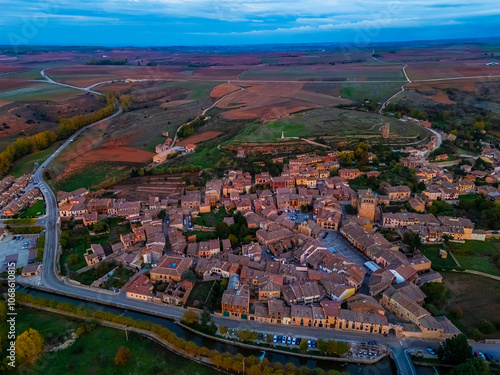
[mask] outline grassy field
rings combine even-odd
[[[497,239],[489,239],[483,242],[481,241],[465,241],[465,243],[450,243],[447,245],[427,245],[421,247],[422,253],[431,260],[433,268],[437,270],[448,270],[457,269],[458,267],[451,257],[444,259],[439,258],[439,249],[443,249],[449,252],[451,251],[464,269],[479,271],[495,275],[500,276],[500,268],[495,263],[493,256],[500,254],[500,241]]]
[[[44,353],[42,357],[28,373],[33,374],[46,374],[57,375],[62,374],[87,375],[91,374],[100,375],[142,374],[169,375],[206,375],[219,374],[215,370],[201,365],[174,354],[162,346],[142,336],[132,333],[128,333],[128,341],[123,331],[99,326],[97,329],[80,337],[69,348],[56,352]],[[30,327],[39,330],[46,341],[67,334],[76,329],[79,321],[68,319],[59,315],[42,312],[38,310],[22,308],[16,320],[18,331],[22,332]],[[125,366],[116,366],[114,360],[117,350],[123,346],[131,350],[133,356]],[[25,373],[19,369],[18,373]]]
[[[457,259],[465,269],[480,271],[494,275],[500,276],[500,268],[495,262],[493,258],[496,255],[500,255],[500,240],[496,239],[489,239],[483,242],[481,241],[465,241],[465,243],[452,243],[446,248],[451,250]]]
[[[34,163],[37,162],[40,164],[44,161],[60,146],[60,142],[56,142],[56,143],[44,150],[26,156],[16,161],[13,166],[11,173],[14,177],[18,177],[24,174],[31,173],[34,167]]]
[[[83,91],[42,82],[33,82],[31,86],[14,89],[4,91],[0,91],[0,99],[12,101],[35,101],[42,100],[59,101],[66,100],[71,97],[75,97],[79,95],[83,95]]]
[[[399,82],[369,83],[343,83],[341,87],[341,97],[346,99],[357,100],[368,100],[382,102],[398,91],[400,87],[404,82]]]
[[[398,141],[414,142],[420,139],[424,140],[429,134],[428,130],[413,123],[409,123],[386,117],[373,113],[355,111],[340,109],[331,108],[307,111],[292,116],[286,120],[264,124],[251,123],[246,125],[237,136],[228,142],[262,142],[279,141],[284,130],[284,137],[325,137],[329,139],[339,139],[349,137],[371,136],[375,139],[382,140],[379,129],[385,123],[389,121],[391,137],[387,142]]]
[[[124,178],[129,176],[129,170],[116,168],[108,163],[94,163],[88,165],[81,170],[64,179],[60,179],[56,182],[48,181],[51,186],[57,191],[61,190],[64,191],[71,191],[83,187],[90,189],[97,188],[104,184],[110,184],[114,181],[117,182]]]
[[[432,262],[432,268],[437,271],[444,270],[450,270],[457,269],[458,267],[452,257],[448,255],[448,256],[445,260],[439,256],[439,250],[444,249],[444,245],[423,245],[420,249],[423,254]]]
[[[46,209],[45,204],[43,200],[38,200],[36,203],[21,213],[20,218],[32,218],[44,215],[46,211]]]

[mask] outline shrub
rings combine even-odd
[[[123,366],[127,364],[130,359],[132,355],[132,353],[130,349],[124,347],[120,347],[117,351],[114,361],[117,366]]]

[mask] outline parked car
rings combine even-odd
[[[307,340],[308,346],[310,349],[311,347],[312,343],[311,345],[311,340]]]
[[[485,355],[481,352],[479,352],[479,356],[481,356],[485,361],[486,359]]]
[[[258,340],[262,340],[263,338],[263,334],[261,333],[259,333],[258,338]]]
[[[292,339],[289,335],[287,338],[287,344],[291,344],[292,343]]]
[[[274,335],[273,340],[274,343],[278,342],[277,341],[277,335]]]
[[[377,344],[376,341],[371,341],[367,344],[372,345],[376,345]]]
[[[297,341],[295,337],[293,338],[292,339],[292,345],[296,345],[296,341]]]
[[[278,343],[282,343],[283,336],[278,336]]]
[[[299,345],[301,341],[301,338],[297,338],[296,341],[296,345]]]
[[[488,353],[484,353],[484,354],[486,358],[486,360],[490,361],[494,358],[493,357],[492,355]]]
[[[426,349],[431,355],[435,355],[435,353],[433,349],[429,347]]]
[[[316,341],[314,340],[311,342],[312,348],[316,348]]]

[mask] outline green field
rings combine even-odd
[[[432,268],[437,271],[444,270],[450,270],[457,269],[458,267],[451,256],[449,254],[446,259],[442,259],[439,255],[439,250],[444,249],[444,245],[422,245],[420,250],[432,263]]]
[[[34,82],[31,86],[8,90],[4,91],[0,91],[0,99],[14,101],[26,101],[49,100],[53,101],[66,100],[72,97],[75,97],[84,93],[82,91],[66,87],[64,87],[53,84],[42,82]]]
[[[448,247],[453,253],[457,259],[465,269],[479,271],[495,275],[500,276],[500,264],[494,260],[494,256],[500,256],[500,240],[496,239],[489,239],[483,242],[481,241],[465,241],[465,243],[451,243]]]
[[[449,252],[451,251],[464,269],[478,271],[500,276],[500,268],[497,261],[495,263],[495,256],[500,256],[500,240],[496,239],[489,239],[483,242],[481,241],[465,241],[465,243],[455,243],[451,242],[447,245],[432,245],[422,246],[421,250],[424,255],[431,260],[433,268],[437,270],[443,269],[448,270],[459,268],[450,256],[446,259],[441,259],[438,254],[440,248]]]
[[[44,161],[60,146],[60,142],[56,142],[56,143],[46,149],[23,157],[15,162],[11,171],[11,173],[14,177],[18,177],[24,174],[31,173],[34,167],[34,163],[37,162],[40,164]]]
[[[128,333],[128,341],[123,331],[99,326],[95,331],[80,336],[69,348],[56,352],[44,353],[42,357],[28,373],[33,374],[67,375],[65,374],[84,375],[94,374],[99,375],[144,374],[167,375],[206,375],[219,374],[215,370],[198,364],[175,354],[162,346],[140,335],[133,333]],[[63,343],[68,334],[75,330],[80,321],[41,311],[22,307],[16,320],[18,332],[21,333],[30,328],[38,329],[47,342]],[[133,356],[125,366],[115,366],[114,358],[118,349],[123,346],[131,350]],[[21,367],[17,373],[25,373]]]
[[[394,82],[372,83],[368,82],[366,83],[343,83],[341,87],[341,94],[342,98],[354,100],[368,100],[381,102],[384,101],[395,93],[399,91],[400,87],[404,82]]]
[[[88,165],[83,169],[73,174],[69,177],[54,182],[51,180],[47,181],[55,191],[72,191],[82,187],[89,189],[97,188],[103,184],[110,184],[115,183],[129,176],[129,170],[123,169],[120,170],[104,163],[94,163]]]
[[[239,78],[243,80],[303,80],[338,81],[342,82],[346,81],[353,82],[360,81],[361,85],[366,81],[394,80],[404,82],[405,80],[402,72],[401,65],[377,65],[373,64],[369,65],[354,64],[344,65],[338,64],[333,66],[269,66],[247,69]],[[268,61],[269,64],[274,61]]]
[[[46,209],[45,204],[43,200],[38,200],[37,202],[30,207],[21,213],[20,218],[32,218],[44,215],[46,211]]]
[[[382,142],[379,129],[386,122],[390,123],[391,138],[386,143],[395,141],[408,142],[419,141],[419,136],[422,141],[430,134],[428,130],[415,124],[401,121],[392,118],[384,117],[374,113],[363,112],[332,108],[307,111],[294,115],[287,119],[282,121],[263,124],[252,123],[245,126],[238,135],[228,142],[265,142],[280,141],[283,130],[285,137],[305,137],[309,138],[322,137],[329,139],[339,139],[347,137],[356,137],[369,136]]]

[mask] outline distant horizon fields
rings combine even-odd
[[[350,41],[328,42],[292,43],[287,42],[281,43],[272,42],[266,43],[248,43],[206,44],[178,45],[172,44],[158,45],[141,45],[115,44],[95,45],[91,44],[87,45],[79,44],[74,45],[70,44],[32,44],[20,45],[4,44],[0,43],[0,49],[10,48],[17,49],[21,54],[23,49],[32,50],[40,47],[40,51],[49,49],[49,50],[73,48],[86,48],[91,49],[98,48],[107,49],[122,48],[162,50],[173,50],[178,49],[181,51],[185,49],[202,50],[208,48],[218,47],[222,49],[245,49],[243,52],[253,53],[257,52],[274,51],[278,52],[298,50],[314,50],[313,46],[325,48],[354,47],[354,49],[367,49],[373,46],[382,47],[386,46],[388,47],[397,46],[404,43],[406,48],[424,47],[446,45],[454,43],[475,44],[487,44],[500,43],[500,35],[496,36],[476,38],[475,37],[465,38],[439,39],[415,39],[392,41],[371,41],[368,43],[358,43]],[[304,47],[296,49],[278,48],[280,46],[287,46]],[[247,50],[246,47],[264,47],[260,49]],[[218,53],[217,49],[209,52]]]

